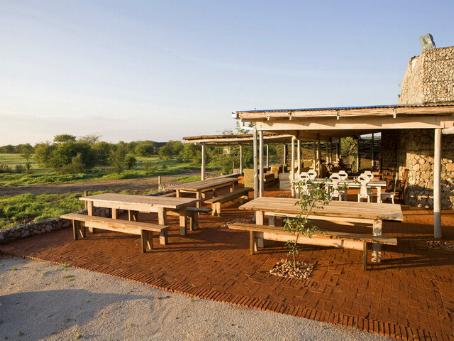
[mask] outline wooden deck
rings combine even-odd
[[[225,223],[234,222],[252,223],[253,213],[225,207],[223,218],[206,215],[200,216],[200,228],[184,238],[178,234],[178,217],[169,217],[169,244],[163,248],[155,238],[153,246],[155,253],[141,254],[139,249],[140,237],[103,231],[89,236],[87,240],[73,241],[70,228],[25,239],[0,246],[1,252],[18,256],[35,258],[71,265],[138,281],[173,292],[229,303],[249,308],[278,312],[341,325],[395,338],[413,340],[449,340],[453,338],[454,284],[454,252],[446,250],[430,250],[425,247],[425,240],[433,238],[432,213],[419,210],[404,210],[404,222],[385,221],[383,225],[383,235],[399,238],[399,245],[383,249],[384,260],[371,271],[362,272],[362,259],[360,251],[308,246],[303,248],[299,256],[305,261],[315,263],[315,269],[311,277],[305,281],[282,279],[271,276],[268,272],[275,263],[286,255],[286,247],[281,243],[267,244],[267,251],[250,257],[248,233],[228,230]],[[448,240],[454,241],[454,214],[444,214],[442,218],[444,234]],[[364,233],[362,229],[326,223],[332,231]],[[140,214],[140,221],[157,222],[157,217],[153,214]],[[265,193],[284,196],[285,192]]]

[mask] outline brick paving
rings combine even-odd
[[[284,279],[271,276],[268,272],[274,263],[286,255],[286,249],[280,243],[270,244],[266,251],[253,256],[249,255],[247,233],[226,230],[225,223],[229,221],[251,221],[252,215],[233,208],[223,209],[223,218],[201,216],[200,229],[191,233],[186,237],[178,236],[177,219],[170,218],[170,244],[163,248],[154,240],[155,251],[150,254],[140,254],[139,239],[135,236],[103,232],[91,235],[85,240],[73,241],[71,230],[67,229],[29,238],[0,246],[0,251],[17,256],[39,259],[65,264],[139,281],[166,290],[251,308],[278,312],[351,327],[399,339],[424,340],[454,340],[454,251],[426,250],[424,241],[432,237],[431,215],[419,210],[406,210],[404,223],[384,223],[384,235],[399,237],[399,247],[384,247],[382,264],[369,271],[362,271],[362,252],[307,246],[299,253],[302,260],[317,264],[310,279],[303,281]],[[444,214],[443,226],[445,238],[454,240],[454,214]],[[155,216],[142,214],[140,220],[156,220]],[[336,226],[338,230],[353,228]],[[369,232],[357,228],[356,232]]]

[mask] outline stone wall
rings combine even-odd
[[[46,219],[36,222],[25,224],[21,224],[11,228],[3,230],[0,230],[0,244],[4,244],[16,240],[26,238],[31,236],[50,232],[70,227],[71,225],[70,221],[57,218],[49,218],[51,219]],[[94,208],[94,215],[101,216],[110,216],[110,209],[104,208]],[[86,209],[78,213],[86,214]]]
[[[401,84],[401,91],[399,104],[416,104],[439,103],[449,103],[454,102],[454,46],[449,47],[430,49],[411,59],[408,65]]]
[[[35,235],[41,234],[69,227],[71,222],[57,218],[48,219],[42,220],[38,222],[18,225],[12,228],[4,230],[0,230],[0,244],[5,243]]]
[[[406,194],[405,203],[412,206],[431,208],[433,207],[433,160],[434,138],[434,130],[419,130],[385,131],[382,134],[382,144],[383,168],[399,169],[401,177],[404,168],[409,169],[408,184]],[[450,208],[454,208],[454,135],[444,135],[442,138],[442,158],[441,179],[442,186],[441,190],[442,204],[442,208],[446,209]]]

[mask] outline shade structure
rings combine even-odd
[[[350,107],[311,108],[264,110],[236,111],[236,118],[255,126],[257,130],[282,134],[289,134],[299,139],[315,140],[322,139],[329,139],[335,137],[354,136],[391,130],[423,129],[434,131],[433,196],[434,220],[434,238],[441,238],[440,196],[441,190],[440,172],[441,164],[442,134],[451,134],[454,130],[454,103],[446,103],[444,104],[406,105],[386,105]],[[319,155],[319,145],[316,150]]]

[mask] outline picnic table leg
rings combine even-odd
[[[112,220],[113,219],[117,219],[118,217],[118,212],[116,208],[112,208],[111,211]]]
[[[262,211],[256,211],[256,225],[263,225],[264,223],[264,212]],[[256,239],[257,243],[257,247],[263,248],[264,246],[264,241],[262,237],[257,237]]]
[[[381,261],[381,245],[376,243],[373,243],[372,248],[372,256],[371,261],[374,263],[380,263]],[[375,220],[373,224],[373,236],[381,236],[382,234],[382,221],[380,220]]]
[[[176,198],[180,198],[180,190],[178,189],[176,189]]]
[[[86,201],[87,215],[92,216],[93,216],[93,212],[94,208],[93,201]],[[90,233],[95,233],[95,229],[91,227],[88,228],[88,229]]]
[[[268,225],[271,226],[275,226],[275,216],[268,216]]]
[[[201,198],[201,194],[198,190],[196,193],[196,198],[198,201],[196,203],[196,207],[199,208],[201,207],[201,203],[200,202]]]
[[[179,219],[180,235],[185,236],[186,234],[186,215],[185,211],[180,211],[179,214]]]

